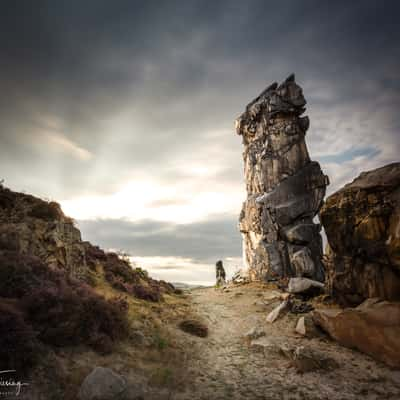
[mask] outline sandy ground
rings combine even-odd
[[[169,391],[167,398],[179,400],[188,399],[303,399],[308,400],[317,399],[342,400],[359,399],[400,399],[400,371],[393,371],[367,356],[356,351],[344,348],[327,338],[306,339],[293,332],[299,315],[288,314],[272,324],[265,321],[266,316],[279,302],[268,302],[267,298],[271,295],[272,290],[256,284],[250,284],[231,288],[227,291],[211,288],[194,290],[188,297],[190,304],[190,311],[209,326],[209,336],[205,338],[198,338],[176,330],[177,339],[181,342],[189,356],[182,381],[183,386],[177,385]],[[320,351],[337,361],[339,367],[330,371],[322,370],[301,374],[292,366],[291,361],[275,349],[284,344],[291,346],[306,346]],[[266,338],[273,344],[266,351],[254,350],[242,336],[253,326],[263,327],[266,333]]]
[[[126,378],[128,387],[122,400],[134,400],[139,392],[144,392],[143,400],[209,400],[224,399],[313,400],[400,399],[400,371],[394,371],[363,354],[340,346],[326,337],[307,339],[296,334],[294,330],[299,315],[289,313],[272,324],[266,322],[266,315],[281,301],[269,299],[276,289],[253,283],[230,288],[226,291],[212,288],[195,289],[183,296],[169,296],[164,302],[152,303],[132,300],[132,328],[144,333],[145,342],[138,342],[134,336],[118,344],[111,354],[101,355],[87,348],[60,349],[36,370],[30,381],[30,389],[18,398],[26,400],[76,400],[79,388],[85,378],[95,366],[109,367]],[[299,373],[288,358],[278,350],[283,346],[289,347],[306,346],[334,359],[339,367],[334,370]],[[200,320],[208,326],[209,334],[205,339],[182,332],[177,325],[186,318]],[[271,344],[266,348],[254,348],[243,336],[252,327],[262,327],[267,335],[263,338]]]

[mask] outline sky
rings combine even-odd
[[[234,121],[244,110],[245,106],[273,81],[282,82],[292,71],[303,88],[311,124],[306,139],[311,158],[318,161],[330,178],[329,195],[360,173],[399,160],[400,140],[400,27],[398,20],[400,5],[398,1],[255,1],[215,0],[211,1],[37,0],[25,1],[3,0],[0,5],[0,176],[9,188],[60,202],[65,212],[76,220],[84,238],[107,249],[118,249],[130,254],[133,261],[149,270],[153,277],[205,285],[214,282],[214,263],[222,258],[230,274],[241,265],[242,245],[236,222],[245,196],[241,139],[235,134]]]

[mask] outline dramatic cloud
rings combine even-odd
[[[134,257],[143,256],[150,257],[155,256],[191,258],[203,263],[216,261],[220,258],[241,257],[241,238],[236,228],[237,220],[235,216],[222,216],[209,221],[204,221],[181,225],[165,222],[160,222],[149,220],[143,220],[135,222],[123,220],[93,220],[79,221],[79,226],[85,234],[85,238],[104,247],[126,251]]]
[[[400,148],[399,83],[400,57],[398,16],[400,9],[398,2],[356,1],[246,1],[116,1],[96,0],[76,1],[43,0],[39,2],[3,1],[0,16],[0,82],[2,89],[0,100],[0,142],[1,176],[9,187],[60,201],[68,213],[82,221],[83,235],[106,246],[125,249],[140,257],[178,257],[207,265],[214,259],[239,256],[241,251],[235,222],[244,196],[240,138],[234,134],[233,121],[265,86],[294,72],[307,98],[311,126],[307,139],[311,157],[320,161],[331,180],[330,193],[361,172],[397,160]],[[146,226],[157,226],[170,234],[147,234]],[[191,242],[195,229],[213,228]]]

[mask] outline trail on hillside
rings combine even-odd
[[[306,339],[296,334],[294,328],[299,315],[288,314],[271,325],[264,320],[266,316],[280,301],[269,300],[273,291],[256,284],[251,284],[231,288],[227,291],[211,288],[193,290],[189,297],[191,312],[209,325],[209,337],[199,338],[181,332],[177,334],[191,356],[187,363],[183,393],[177,388],[170,393],[170,399],[304,399],[308,400],[317,399],[355,399],[400,399],[400,372],[391,370],[367,356],[356,351],[344,348],[327,338],[317,339]],[[323,353],[336,361],[339,367],[330,371],[321,370],[301,374],[292,365],[291,360],[284,356],[278,349],[283,346],[306,346]],[[251,347],[242,336],[254,326],[262,327],[267,332],[263,341],[270,344],[266,346]]]

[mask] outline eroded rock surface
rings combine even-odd
[[[242,136],[245,150],[243,154],[247,196],[240,215],[239,226],[243,237],[244,261],[251,280],[270,280],[290,276],[304,276],[323,282],[324,276],[322,261],[322,244],[319,225],[313,223],[313,219],[321,207],[329,178],[323,174],[318,163],[310,160],[305,141],[305,135],[309,125],[309,117],[303,117],[305,102],[301,87],[296,84],[293,74],[279,86],[276,82],[270,86],[246,107],[246,111],[236,120],[237,133]]]
[[[382,361],[391,367],[400,368],[400,302],[394,302],[382,301],[370,298],[356,308],[348,308],[344,310],[325,309],[321,310],[315,310],[313,313],[313,321],[324,330],[334,339],[344,346],[357,349],[369,355],[378,360]]]
[[[378,169],[363,173],[352,182],[327,198],[326,202],[320,211],[320,218],[326,232],[329,246],[326,258],[327,278],[329,289],[339,302],[345,305],[355,305],[370,297],[378,297],[389,300],[400,300],[400,163],[394,163]]]
[[[223,263],[220,259],[216,264],[216,286],[223,286],[226,282],[226,275],[225,270],[223,266]]]
[[[81,233],[74,225],[74,221],[63,213],[59,204],[55,202],[46,202],[27,194],[14,192],[2,186],[0,186],[0,247],[26,254],[37,256],[48,265],[53,268],[60,268],[67,271],[76,278],[82,277],[88,268],[88,260],[86,254],[90,244],[81,240]]]

